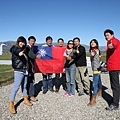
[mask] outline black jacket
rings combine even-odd
[[[36,54],[34,52],[34,46],[32,47],[31,48],[28,44],[26,47],[26,52],[25,52],[28,57],[29,68],[28,71],[29,73],[33,73],[34,69],[34,61],[36,57]]]
[[[12,67],[15,69],[13,70],[22,71],[26,68],[26,58],[23,56],[25,55],[19,56],[19,52],[23,51],[18,47],[14,45],[10,48],[10,52],[12,53]]]
[[[79,52],[80,53],[75,53],[72,57],[75,61],[76,67],[87,66],[86,53],[85,47],[80,45],[78,48]],[[76,48],[75,49],[76,51]]]
[[[74,59],[68,60],[66,59],[65,63],[64,68],[68,68],[73,65],[75,65],[75,60]],[[71,57],[72,59],[72,57],[75,53],[76,52],[73,48],[73,51],[68,55]]]

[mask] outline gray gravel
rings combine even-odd
[[[1,87],[0,88],[0,120],[120,120],[120,110],[115,111],[111,111],[109,112],[105,110],[105,107],[108,106],[107,101],[111,100],[110,99],[110,95],[112,95],[112,91],[111,91],[109,79],[108,74],[102,74],[102,82],[105,90],[104,91],[104,98],[100,97],[97,97],[97,104],[93,107],[88,107],[87,104],[89,101],[89,96],[85,95],[81,96],[78,96],[76,91],[76,93],[75,96],[71,97],[65,97],[64,94],[65,91],[61,88],[59,93],[51,93],[49,90],[47,94],[43,95],[41,90],[36,98],[40,99],[36,102],[34,102],[32,108],[31,106],[27,106],[23,103],[22,98],[21,89],[19,89],[18,94],[17,92],[15,103],[18,105],[17,110],[17,114],[14,115],[10,114],[8,109],[9,103],[9,97],[13,84]],[[41,74],[39,73],[40,74],[35,74],[36,78],[36,85],[41,79]],[[39,91],[40,85],[39,83],[37,86],[37,91]],[[91,71],[91,69],[89,69],[89,73],[92,74]],[[90,77],[90,80],[92,80],[92,77]]]

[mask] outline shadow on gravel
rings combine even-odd
[[[15,105],[15,109],[17,112],[17,107],[24,101],[23,97],[22,99],[18,101]]]
[[[42,88],[43,84],[42,86],[42,80],[39,81],[39,82],[34,85],[35,92],[35,96],[37,96],[38,95],[41,90],[42,92]]]
[[[40,81],[34,85],[35,89],[35,96],[37,96],[38,95],[41,90],[42,92],[42,81]],[[15,109],[17,112],[17,107],[24,101],[23,97],[22,99],[18,101],[15,105]]]
[[[113,99],[111,95],[104,91],[109,88],[106,88],[108,87],[102,86],[103,92],[102,90],[102,95],[103,99],[108,103],[109,106],[112,102],[112,98]]]
[[[107,89],[109,89],[107,87],[102,85],[102,95],[103,99],[108,103],[109,106],[112,102],[112,96],[105,91]],[[90,79],[90,87],[91,91],[90,89],[91,93],[90,93],[92,97],[93,86],[92,85],[93,83]]]
[[[53,87],[55,86],[55,89],[57,86],[59,90],[62,85],[64,91],[65,89],[66,91],[66,80],[65,76],[64,76],[57,78],[55,77],[52,79]]]

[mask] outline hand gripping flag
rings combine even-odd
[[[40,54],[41,58],[42,59],[36,59],[35,62],[35,72],[50,73],[61,73],[63,72],[64,62],[65,59],[63,55],[66,48],[67,47],[62,47],[50,46],[52,47],[46,46],[38,46],[37,49],[37,54]]]

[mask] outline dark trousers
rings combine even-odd
[[[43,78],[42,82],[43,86],[43,90],[48,90],[49,88],[49,90],[52,89],[53,89],[52,75],[53,74],[49,73],[47,74],[42,74]]]
[[[55,88],[59,90],[59,89],[62,84],[63,89],[66,89],[66,78],[65,73],[62,73],[61,79],[60,77],[60,73],[56,73],[58,74],[55,74]]]
[[[34,86],[34,73],[31,73],[29,77],[28,75],[27,86],[27,93],[29,97],[33,97],[35,93]]]
[[[109,74],[111,86],[111,88],[113,92],[113,104],[117,106],[119,106],[120,90],[120,86],[119,79],[119,75],[120,71],[110,71]]]

